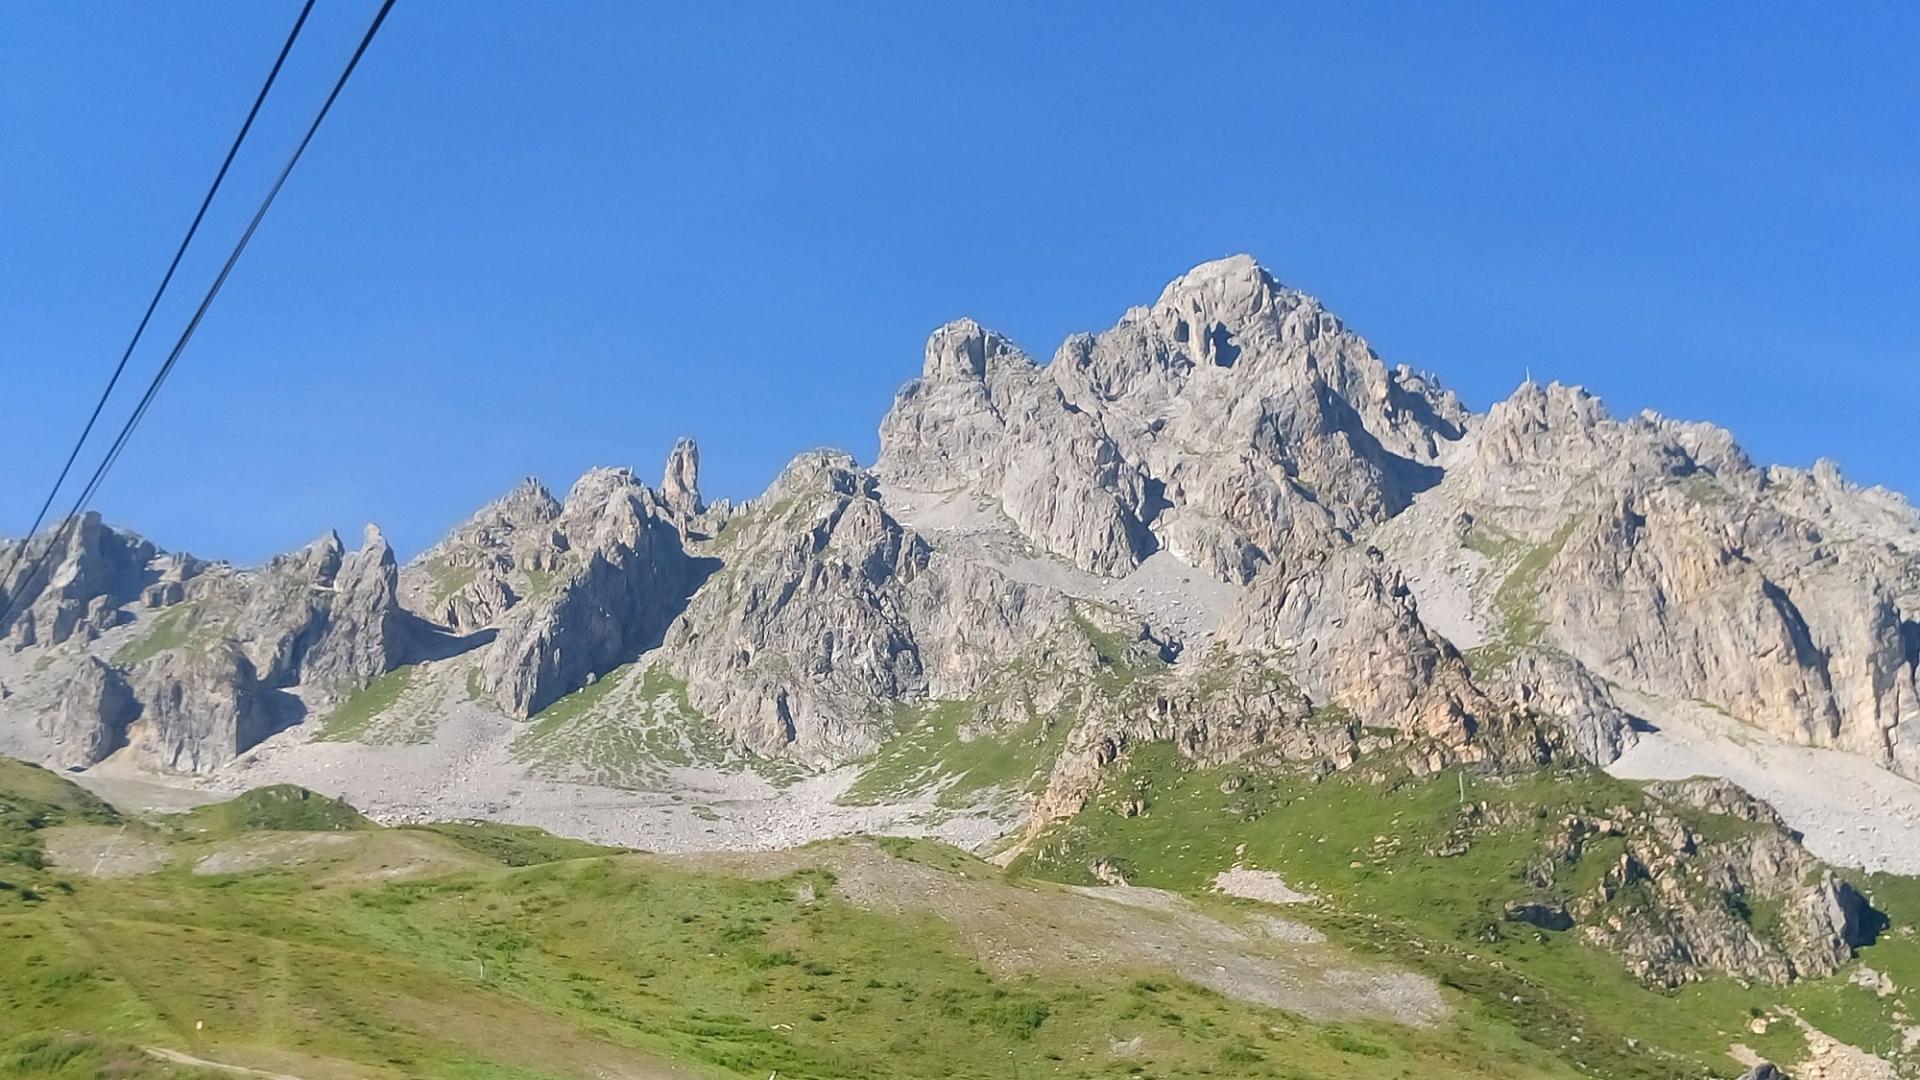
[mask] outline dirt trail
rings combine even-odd
[[[288,1074],[260,1070],[203,1059],[180,1051],[154,1046],[141,1046],[142,1051],[157,1059],[184,1066],[215,1070],[235,1075],[252,1077],[264,1080],[306,1080],[304,1078]]]

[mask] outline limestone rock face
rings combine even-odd
[[[135,695],[142,704],[140,715],[128,731],[128,743],[137,759],[159,769],[182,772],[207,772],[230,761],[274,731],[276,722],[250,660],[242,649],[230,642],[203,649],[167,650],[137,666],[130,675]]]
[[[1810,473],[1752,467],[1722,429],[1643,416],[1623,423],[1610,420],[1591,396],[1566,388],[1528,386],[1495,410],[1481,430],[1474,460],[1463,472],[1464,489],[1518,533],[1549,538],[1533,604],[1547,641],[1606,678],[1661,696],[1703,700],[1785,738],[1860,753],[1910,773],[1920,770],[1920,687],[1916,679],[1915,581],[1920,571],[1920,522],[1895,498],[1846,486],[1829,464]]]
[[[589,472],[576,483],[535,555],[545,581],[507,612],[480,668],[483,684],[498,704],[511,715],[525,717],[657,644],[664,629],[692,590],[695,567],[686,554],[665,505],[628,470],[601,469]]]
[[[1773,807],[1727,780],[1716,777],[1692,777],[1687,779],[1654,781],[1644,785],[1648,794],[1661,801],[1770,827],[1786,834],[1791,832]]]
[[[1160,547],[1224,580],[1245,581],[1270,561],[1321,553],[1350,539],[1353,529],[1391,515],[1440,477],[1435,464],[1445,444],[1460,438],[1468,415],[1455,397],[1408,369],[1388,370],[1365,344],[1308,296],[1283,288],[1247,257],[1205,264],[1169,285],[1155,306],[1133,309],[1108,333],[1070,338],[1047,367],[1038,367],[1003,338],[967,320],[947,325],[930,338],[922,376],[902,390],[882,426],[878,475],[903,489],[938,492],[963,489],[993,498],[1035,544],[1097,574],[1123,574]]]
[[[395,602],[396,566],[392,551],[377,529],[368,526],[362,548],[350,554],[332,533],[253,572],[206,566],[184,557],[155,560],[139,588],[93,595],[89,604],[125,615],[113,602],[152,604],[159,588],[161,605],[178,609],[149,618],[171,620],[167,642],[156,655],[125,671],[93,655],[60,693],[57,714],[42,728],[53,737],[64,764],[92,764],[126,744],[137,763],[168,770],[198,772],[215,768],[255,745],[278,725],[275,691],[301,684],[312,702],[335,701],[406,660],[402,613]]]
[[[397,563],[393,551],[376,525],[367,525],[360,549],[344,557],[332,580],[324,630],[301,660],[301,680],[323,686],[355,689],[404,662],[400,608],[397,602]]]
[[[1554,723],[1569,750],[1581,760],[1604,764],[1616,760],[1636,739],[1630,715],[1618,704],[1608,687],[1577,661],[1554,650],[1532,648],[1517,650],[1511,661],[1496,671],[1476,676],[1476,682],[1489,696],[1515,710]]]
[[[1409,588],[1377,549],[1348,548],[1318,566],[1291,575],[1273,571],[1263,574],[1226,618],[1221,636],[1231,647],[1277,651],[1310,700],[1343,709],[1367,725],[1389,727],[1454,743],[1467,741],[1478,718],[1490,714],[1493,705],[1474,684],[1455,649],[1425,628]]]
[[[923,376],[902,389],[881,428],[881,456],[875,472],[890,482],[923,491],[969,490],[994,497],[1014,523],[1040,546],[1098,574],[1118,574],[1132,568],[1154,548],[1144,522],[1151,515],[1146,477],[1122,457],[1096,416],[1072,408],[1047,372],[1004,338],[967,319],[937,329],[927,343]]]
[[[1385,362],[1317,301],[1240,256],[1197,266],[1103,332],[1070,337],[1044,365],[971,319],[940,327],[883,421],[872,473],[831,452],[802,455],[761,498],[740,509],[703,500],[693,441],[675,444],[656,492],[622,469],[589,472],[561,502],[529,479],[401,569],[376,530],[352,553],[333,535],[251,571],[169,555],[87,517],[36,579],[0,581],[24,609],[0,634],[13,650],[92,641],[144,607],[168,622],[168,662],[121,675],[143,715],[129,722],[110,669],[87,668],[46,723],[78,761],[151,719],[153,695],[189,696],[166,680],[232,676],[224,725],[203,739],[238,753],[263,726],[241,699],[335,699],[418,654],[421,619],[477,648],[478,681],[507,713],[523,717],[656,647],[697,708],[740,747],[825,766],[871,751],[903,704],[966,699],[988,721],[1011,673],[1047,670],[1054,707],[1093,679],[1102,691],[1074,702],[1054,807],[1070,805],[1101,763],[1134,741],[1166,738],[1200,761],[1265,749],[1337,767],[1387,728],[1433,762],[1532,749],[1609,762],[1635,737],[1622,700],[1697,699],[1784,738],[1847,750],[1920,777],[1920,517],[1896,494],[1851,486],[1826,462],[1807,470],[1756,467],[1723,429],[1644,415],[1616,420],[1585,390],[1530,382],[1478,417],[1430,377]],[[1159,623],[1204,646],[1150,679],[1115,675],[1110,637],[1171,657],[1188,647]],[[1169,566],[1210,576],[1215,599],[1155,606]],[[927,506],[958,510],[979,535],[915,515]]]
[[[397,566],[391,549],[377,527],[369,525],[359,550],[348,553],[337,535],[331,532],[296,552],[277,557],[257,572],[204,574],[188,594],[205,637],[231,639],[241,650],[263,686],[280,688],[305,683],[325,698],[347,694],[403,661],[401,611],[396,600]]]
[[[668,633],[665,662],[687,682],[689,700],[737,743],[757,753],[788,755],[819,764],[842,762],[876,746],[889,702],[967,695],[1028,643],[1070,621],[1070,608],[1064,595],[1012,581],[989,567],[940,557],[883,509],[874,477],[842,453],[816,452],[796,458],[764,496],[732,521],[719,555],[723,563]]]
[[[97,512],[87,512],[75,521],[51,556],[46,553],[53,540],[51,532],[24,541],[0,542],[0,569],[8,569],[8,579],[0,582],[0,602],[11,601],[14,612],[0,628],[0,640],[7,640],[15,650],[36,645],[59,645],[77,636],[87,640],[122,621],[119,607],[136,599],[159,574],[151,566],[160,554],[153,544],[139,537],[105,526]]]
[[[55,739],[59,764],[68,767],[86,767],[101,761],[125,743],[128,726],[141,712],[124,672],[90,655],[61,692],[58,710],[41,714],[41,730]]]

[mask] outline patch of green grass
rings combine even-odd
[[[1713,474],[1704,472],[1697,472],[1680,482],[1681,492],[1689,502],[1698,505],[1720,505],[1732,502],[1732,497]]]
[[[171,817],[168,821],[184,831],[209,836],[226,836],[266,831],[331,832],[371,829],[378,827],[344,800],[332,799],[296,785],[280,784],[253,789],[227,801],[206,806]]]
[[[1789,1001],[1804,1018],[1825,1032],[1872,1053],[1885,1055],[1898,1049],[1903,1042],[1902,1030],[1920,1018],[1920,878],[1878,874],[1857,876],[1856,884],[1891,923],[1873,943],[1860,949],[1858,965],[1833,978],[1791,987]],[[1879,972],[1892,987],[1891,993],[1882,994],[1876,980],[1854,983],[1852,975]]]
[[[533,732],[537,735],[551,732],[588,714],[615,686],[630,668],[631,664],[624,664],[601,676],[592,683],[556,700],[529,718]]]
[[[375,719],[393,707],[408,687],[417,669],[415,665],[405,665],[381,675],[345,698],[327,715],[315,737],[322,741],[353,741],[365,735]]]
[[[560,700],[534,717],[530,728],[513,743],[512,754],[545,776],[581,780],[613,787],[646,788],[659,784],[669,769],[699,766],[735,770],[751,768],[777,783],[797,778],[801,769],[788,763],[748,758],[732,750],[716,728],[690,704],[685,683],[658,663],[637,672],[625,664],[593,685]]]
[[[1061,682],[1074,687],[1079,679],[1029,662],[1016,663],[977,698],[895,703],[891,709],[889,738],[863,766],[862,774],[840,801],[849,804],[875,804],[938,789],[939,804],[960,809],[978,804],[984,796],[1017,796],[1040,791],[1080,713],[1093,697],[1112,700],[1136,697],[1150,690],[1169,667],[1150,646],[1125,632],[1103,626],[1089,611],[1075,606],[1071,631],[1081,636],[1094,653],[1096,666],[1091,689],[1072,689],[1044,709],[1035,703],[1034,688]],[[1234,681],[1222,653],[1219,664],[1202,669],[1203,693],[1225,691]]]
[[[162,1078],[211,1078],[229,1075],[211,1070],[183,1067],[159,1061],[132,1044],[43,1032],[17,1037],[0,1045],[0,1077],[32,1077],[44,1080],[158,1080]]]
[[[852,804],[874,804],[903,797],[939,785],[942,805],[964,806],[991,789],[1020,794],[1040,788],[1070,729],[1070,715],[1033,715],[1011,730],[968,730],[976,709],[975,701],[953,700],[895,705],[894,732],[840,801]]]
[[[561,571],[525,569],[526,586],[524,600],[541,596],[552,590],[561,579]]]
[[[491,822],[459,822],[403,826],[406,830],[424,832],[443,837],[466,849],[479,853],[506,866],[521,867],[568,860],[603,856],[618,853],[621,849],[556,836],[542,829]]]
[[[1075,626],[1093,648],[1100,666],[1095,675],[1096,687],[1109,694],[1123,691],[1142,678],[1163,673],[1166,668],[1165,662],[1144,648],[1137,637],[1100,625],[1077,603],[1072,615]]]
[[[431,587],[429,591],[429,603],[436,608],[445,603],[477,578],[478,569],[470,566],[453,566],[441,559],[433,559],[425,567]]]
[[[1504,564],[1518,559],[1529,548],[1525,541],[1488,522],[1476,520],[1463,537],[1463,546],[1482,555],[1497,564]]]
[[[1527,549],[1504,579],[1495,594],[1494,609],[1500,620],[1502,641],[1512,645],[1530,645],[1538,643],[1546,627],[1537,612],[1541,576],[1570,538],[1579,520],[1569,518],[1547,542]]]
[[[201,627],[201,612],[198,604],[188,601],[166,608],[153,617],[150,628],[144,633],[123,645],[113,655],[113,664],[128,668],[168,650],[209,642],[217,636],[217,628]]]

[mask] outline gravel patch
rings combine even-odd
[[[207,876],[250,872],[268,868],[300,865],[315,858],[360,844],[360,838],[350,833],[263,833],[236,841],[198,861],[191,870],[194,874]]]
[[[1252,869],[1241,866],[1235,866],[1216,875],[1212,884],[1213,890],[1232,896],[1274,904],[1283,905],[1309,902],[1312,898],[1289,887],[1281,876],[1271,871]]]
[[[426,741],[370,744],[313,740],[314,725],[299,725],[276,734],[230,764],[205,776],[145,774],[113,760],[72,777],[129,813],[176,812],[270,784],[290,783],[346,800],[382,825],[482,819],[535,826],[563,836],[648,851],[775,850],[853,834],[932,837],[972,851],[989,846],[1018,824],[1019,809],[968,811],[939,806],[933,794],[882,806],[842,806],[837,801],[856,781],[859,769],[850,767],[777,786],[754,772],[716,768],[672,768],[646,788],[620,788],[535,776],[511,749],[528,725],[464,697],[464,663],[454,660],[425,666],[418,679],[439,679],[460,684],[462,692],[441,697],[444,714]]]
[[[1805,846],[1816,856],[1837,865],[1909,875],[1920,874],[1920,786],[1851,753],[1787,744],[1711,708],[1693,703],[1662,701],[1614,686],[1615,697],[1634,715],[1644,717],[1658,730],[1640,732],[1638,742],[1607,768],[1608,773],[1626,779],[1678,779],[1699,775],[1723,777],[1773,805],[1788,825],[1803,834]]]
[[[95,877],[113,878],[139,876],[155,872],[172,863],[172,853],[164,846],[119,826],[70,825],[52,827],[41,832],[47,857],[54,868]]]

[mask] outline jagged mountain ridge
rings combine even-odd
[[[562,504],[531,480],[487,507],[399,573],[378,536],[350,558],[325,541],[256,573],[217,571],[86,519],[45,581],[8,583],[37,595],[4,632],[16,649],[94,635],[122,620],[127,605],[212,607],[237,656],[206,649],[191,662],[269,689],[320,683],[320,701],[445,644],[401,645],[414,616],[452,636],[486,637],[481,682],[505,712],[524,716],[655,646],[727,734],[745,749],[829,765],[867,753],[885,736],[887,702],[968,695],[984,672],[1085,609],[1125,624],[1130,614],[998,574],[890,514],[893,503],[968,494],[1035,548],[1093,575],[1122,578],[1159,552],[1242,590],[1213,637],[1231,652],[1278,655],[1313,707],[1339,707],[1360,721],[1466,744],[1492,711],[1549,712],[1583,754],[1603,762],[1632,736],[1607,684],[1702,700],[1790,740],[1846,749],[1912,775],[1920,763],[1920,706],[1915,693],[1920,527],[1898,496],[1847,486],[1828,465],[1810,472],[1753,467],[1722,429],[1646,416],[1616,422],[1584,391],[1529,383],[1481,417],[1429,376],[1387,365],[1321,305],[1239,256],[1198,267],[1104,333],[1070,337],[1049,364],[1037,364],[1000,335],[963,319],[932,334],[921,376],[904,387],[881,425],[881,455],[870,474],[849,462],[790,470],[760,499],[741,508],[701,502],[693,444],[677,445],[658,490],[617,469],[589,473]],[[952,625],[1003,628],[962,640],[901,615],[905,592],[931,571]],[[123,715],[113,670],[75,682],[77,700]],[[58,741],[94,747],[125,741],[89,730],[79,706],[63,710]],[[250,707],[236,702],[214,763],[246,749]],[[1184,642],[1145,619],[1127,632],[1175,654]],[[834,502],[820,521],[792,509],[819,496]],[[1459,563],[1410,583],[1404,569]],[[181,671],[148,692],[195,683]],[[826,487],[797,493],[793,473]]]

